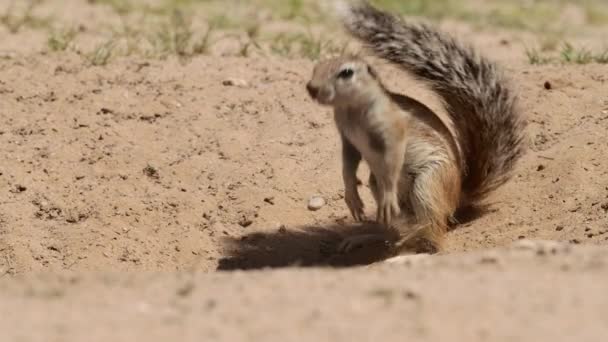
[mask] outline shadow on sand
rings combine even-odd
[[[240,237],[228,237],[223,240],[224,257],[220,260],[217,270],[246,270],[267,268],[324,266],[329,267],[346,267],[372,264],[392,256],[391,246],[398,238],[396,232],[388,230],[381,225],[371,222],[358,224],[346,225],[308,226],[277,230],[273,232],[256,232]],[[346,254],[338,253],[338,246],[345,237],[362,234],[373,234],[379,236],[377,243],[372,243]],[[489,210],[489,206],[462,208],[457,214],[457,222],[462,225],[477,219]],[[456,227],[452,225],[450,230]]]
[[[363,223],[362,224],[352,225],[308,226],[289,229],[280,229],[274,232],[263,232],[253,233],[237,238],[233,237],[225,238],[223,242],[224,256],[219,262],[218,270],[243,270],[286,267],[296,266],[301,267],[322,266],[335,267],[344,267],[370,264],[384,259],[388,257],[390,243],[395,241],[397,236],[375,223]],[[359,235],[360,234],[374,234],[380,237],[378,242],[345,254],[338,253],[339,243],[347,236]]]

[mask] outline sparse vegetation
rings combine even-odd
[[[91,65],[96,66],[103,66],[107,64],[112,56],[114,51],[116,42],[113,40],[109,40],[106,42],[98,45],[88,56],[88,60]]]
[[[83,54],[91,65],[105,65],[118,56],[138,55],[150,58],[166,58],[174,56],[184,60],[198,55],[213,54],[220,45],[222,54],[245,57],[253,55],[272,55],[317,59],[324,55],[343,52],[346,47],[333,32],[336,28],[335,23],[329,20],[322,0],[253,0],[246,2],[234,0],[160,0],[154,1],[120,0],[87,0],[90,5],[105,7],[118,16],[121,24],[89,28],[95,33],[94,47],[85,47]],[[553,0],[547,1],[499,0],[477,7],[471,1],[457,0],[370,0],[376,4],[407,16],[423,17],[430,20],[454,19],[467,22],[477,27],[498,27],[535,32],[540,39],[539,48],[525,50],[527,58],[531,64],[544,64],[554,62],[577,63],[606,63],[606,52],[583,49],[561,44],[574,29],[566,25],[565,6],[578,9],[584,21],[591,25],[608,24],[608,11],[600,0]],[[0,24],[14,34],[24,27],[48,30],[47,44],[50,51],[83,50],[78,44],[82,34],[73,29],[56,29],[67,23],[53,23],[35,13],[44,0],[10,1],[6,7],[0,7]],[[268,29],[267,21],[281,22],[280,29]]]
[[[573,62],[579,64],[586,64],[592,61],[592,55],[590,51],[584,48],[576,49],[571,44],[566,42],[563,47],[560,53],[561,60],[565,62],[571,63]]]
[[[203,35],[199,40],[195,42],[193,46],[192,53],[194,55],[206,54],[210,52],[210,49],[213,43],[212,39],[212,35],[214,31],[214,27],[211,23]]]
[[[586,0],[582,1],[568,0],[533,1],[519,0],[499,0],[488,2],[481,8],[473,3],[461,0],[436,0],[432,1],[420,0],[403,1],[399,0],[375,0],[374,3],[408,16],[418,16],[434,20],[451,18],[464,21],[483,26],[490,26],[531,31],[542,33],[560,32],[569,19],[563,17],[565,8],[569,6],[580,9],[589,24],[600,25],[608,23],[608,10],[603,0]]]
[[[542,64],[546,64],[551,62],[551,59],[545,56],[543,56],[541,52],[537,49],[526,49],[526,55],[530,64],[537,65]]]
[[[135,2],[127,0],[89,0],[90,3],[97,4],[105,5],[111,7],[117,14],[122,15],[126,15],[136,9]]]
[[[38,28],[48,28],[50,25],[50,18],[44,18],[36,16],[33,13],[36,8],[41,4],[42,0],[37,0],[19,1],[11,0],[4,12],[0,16],[0,24],[5,27],[6,27],[9,32],[14,34],[20,31],[23,27]],[[18,4],[25,5],[24,9],[19,9]]]
[[[240,43],[239,56],[244,57],[249,57],[250,53],[252,47],[261,52],[263,49],[258,42],[259,37],[260,23],[255,23],[251,25],[246,29],[246,37],[244,41],[241,40]]]
[[[306,57],[312,59],[318,59],[323,51],[329,46],[331,45],[331,41],[324,41],[322,37],[314,35],[310,30],[306,34],[301,36],[301,53]]]
[[[605,2],[593,1],[585,0],[587,1],[581,1],[584,9],[586,19],[589,24],[596,25],[606,25],[608,22],[608,7]]]
[[[431,19],[439,19],[450,16],[460,17],[466,15],[463,6],[459,6],[460,1],[454,0],[432,0],[434,1],[418,0],[405,1],[395,0],[374,0],[372,3],[408,16],[422,16]]]
[[[48,46],[51,51],[65,51],[70,45],[76,36],[77,34],[77,30],[73,28],[68,28],[70,29],[53,30],[50,35],[47,41]]]
[[[527,49],[526,52],[529,64],[567,63],[580,64],[598,63],[601,64],[608,64],[608,48],[599,51],[595,51],[584,47],[576,47],[570,43],[566,42],[562,46],[557,56],[544,53],[536,49]]]
[[[273,37],[270,46],[271,51],[276,54],[283,56],[299,56],[315,60],[326,54],[338,53],[342,51],[346,48],[346,44],[338,44],[331,40],[327,40],[323,39],[323,35],[312,33],[310,30],[305,33],[280,33]]]
[[[582,64],[595,63],[608,63],[608,49],[604,49],[603,51],[593,51],[583,47],[575,48],[571,43],[565,43],[562,49],[560,54],[562,61],[572,63]]]
[[[601,52],[594,55],[594,61],[597,63],[604,64],[608,64],[608,48],[606,49],[605,49]]]
[[[183,56],[187,55],[190,42],[193,34],[190,28],[190,25],[182,12],[177,10],[171,13],[168,23],[162,24],[157,31],[153,33],[149,40],[154,47],[155,52],[162,56],[169,54],[175,54],[179,56]]]

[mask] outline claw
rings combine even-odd
[[[377,213],[377,222],[381,223],[388,226],[392,221],[392,219],[400,214],[400,209],[398,203],[397,197],[391,193],[386,193],[382,195],[380,203],[378,204]]]
[[[348,207],[351,214],[355,221],[360,222],[364,219],[364,212],[363,210],[364,206],[362,201],[359,195],[356,191],[351,193],[350,191],[345,194],[345,201]]]

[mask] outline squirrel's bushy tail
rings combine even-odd
[[[458,140],[465,164],[463,172],[463,191],[467,200],[472,204],[484,198],[487,194],[507,181],[510,177],[515,163],[524,152],[523,141],[525,123],[518,111],[516,98],[502,74],[493,63],[476,54],[472,48],[458,43],[455,39],[424,24],[407,22],[396,15],[376,9],[365,1],[358,1],[350,3],[342,1],[339,7],[341,20],[349,33],[364,43],[372,52],[404,69],[427,83],[443,100],[449,115],[457,131]]]

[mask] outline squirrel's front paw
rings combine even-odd
[[[400,213],[400,209],[398,200],[396,192],[384,192],[380,197],[380,202],[378,203],[377,214],[377,220],[378,222],[388,226],[391,222],[393,218],[397,217]]]
[[[357,191],[345,191],[345,201],[355,221],[361,222],[365,219],[364,214],[364,206],[362,201]]]

